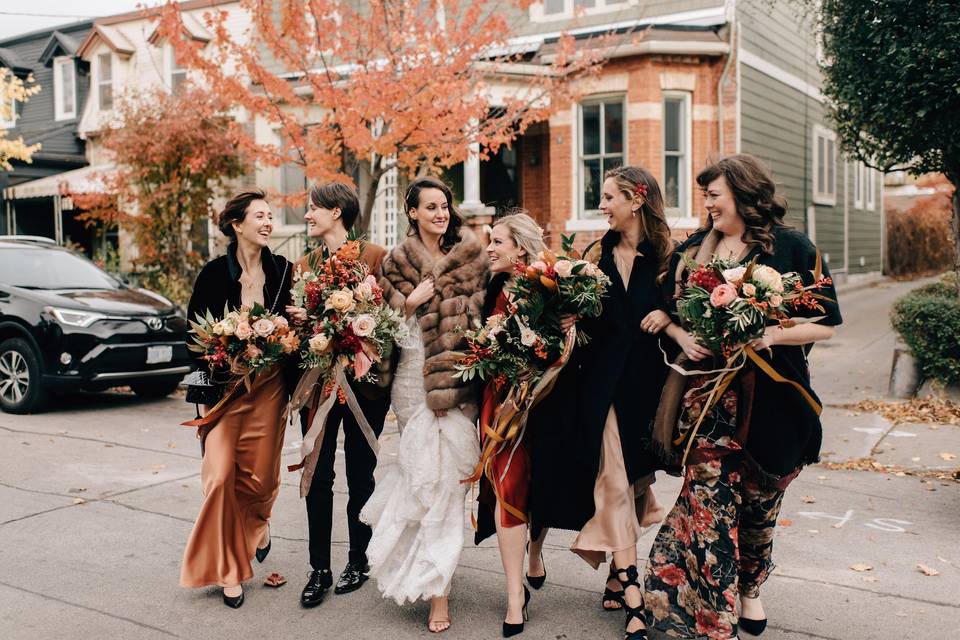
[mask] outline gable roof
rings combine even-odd
[[[211,40],[213,36],[202,23],[198,17],[193,14],[185,13],[181,15],[186,34],[195,41],[206,43]],[[159,32],[159,24],[153,30],[148,39],[148,43],[152,45],[158,45],[163,39]]]
[[[76,52],[76,55],[81,58],[85,58],[89,54],[99,41],[102,41],[114,52],[124,56],[132,56],[135,50],[134,46],[119,30],[114,27],[96,23]]]
[[[29,73],[33,68],[26,63],[12,50],[8,48],[4,48],[0,47],[0,65],[9,68],[16,74]]]
[[[48,67],[52,65],[54,57],[65,55],[74,56],[79,48],[79,44],[76,39],[59,31],[54,31],[50,36],[46,43],[38,61],[43,65]]]

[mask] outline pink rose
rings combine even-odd
[[[373,333],[376,326],[376,321],[370,314],[360,314],[352,321],[351,326],[355,335],[359,337],[365,337],[369,336]]]
[[[237,324],[234,334],[239,340],[244,341],[249,339],[253,334],[253,330],[248,322],[242,321]]]
[[[263,317],[256,320],[252,325],[252,329],[255,334],[261,337],[266,337],[273,333],[275,329],[274,323],[268,318]]]
[[[538,260],[531,263],[530,267],[537,270],[541,272],[546,271],[547,267],[546,263],[542,261]]]
[[[273,320],[273,323],[276,329],[285,329],[289,327],[288,322],[285,317],[277,315]]]
[[[736,288],[732,285],[724,283],[718,286],[714,289],[710,295],[710,302],[713,307],[725,307],[738,298]]]

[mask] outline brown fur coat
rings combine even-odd
[[[418,308],[417,314],[422,333],[426,360],[424,370],[427,407],[433,410],[451,409],[466,404],[476,404],[475,391],[471,384],[454,377],[456,358],[455,352],[464,348],[465,344],[461,330],[469,328],[480,318],[486,283],[489,274],[487,258],[479,241],[470,230],[461,229],[461,241],[454,245],[448,253],[438,260],[433,259],[418,236],[409,236],[383,259],[381,284],[386,300],[392,307],[403,310],[405,299],[426,276],[434,277],[435,293],[431,300]]]

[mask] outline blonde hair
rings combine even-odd
[[[528,262],[532,261],[538,254],[546,249],[543,237],[543,231],[532,217],[526,213],[522,208],[511,212],[501,217],[494,223],[493,227],[504,226],[506,227],[514,244],[526,253]]]

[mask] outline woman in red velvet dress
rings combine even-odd
[[[545,577],[542,555],[542,547],[546,529],[527,546],[528,533],[527,500],[530,478],[530,460],[523,441],[516,445],[503,448],[491,458],[480,481],[479,514],[475,540],[476,544],[496,532],[507,584],[507,612],[503,626],[504,638],[522,632],[529,593],[522,582],[524,557],[528,550],[529,564],[526,581],[537,590],[543,585]],[[494,224],[487,249],[492,277],[487,289],[483,317],[488,318],[496,314],[506,314],[509,306],[508,289],[517,262],[530,263],[545,247],[541,228],[528,214],[518,212],[501,217]],[[498,389],[492,381],[483,387],[480,420],[481,447],[486,439],[485,427],[490,426],[507,388]],[[567,323],[572,326],[574,319],[570,318]]]

